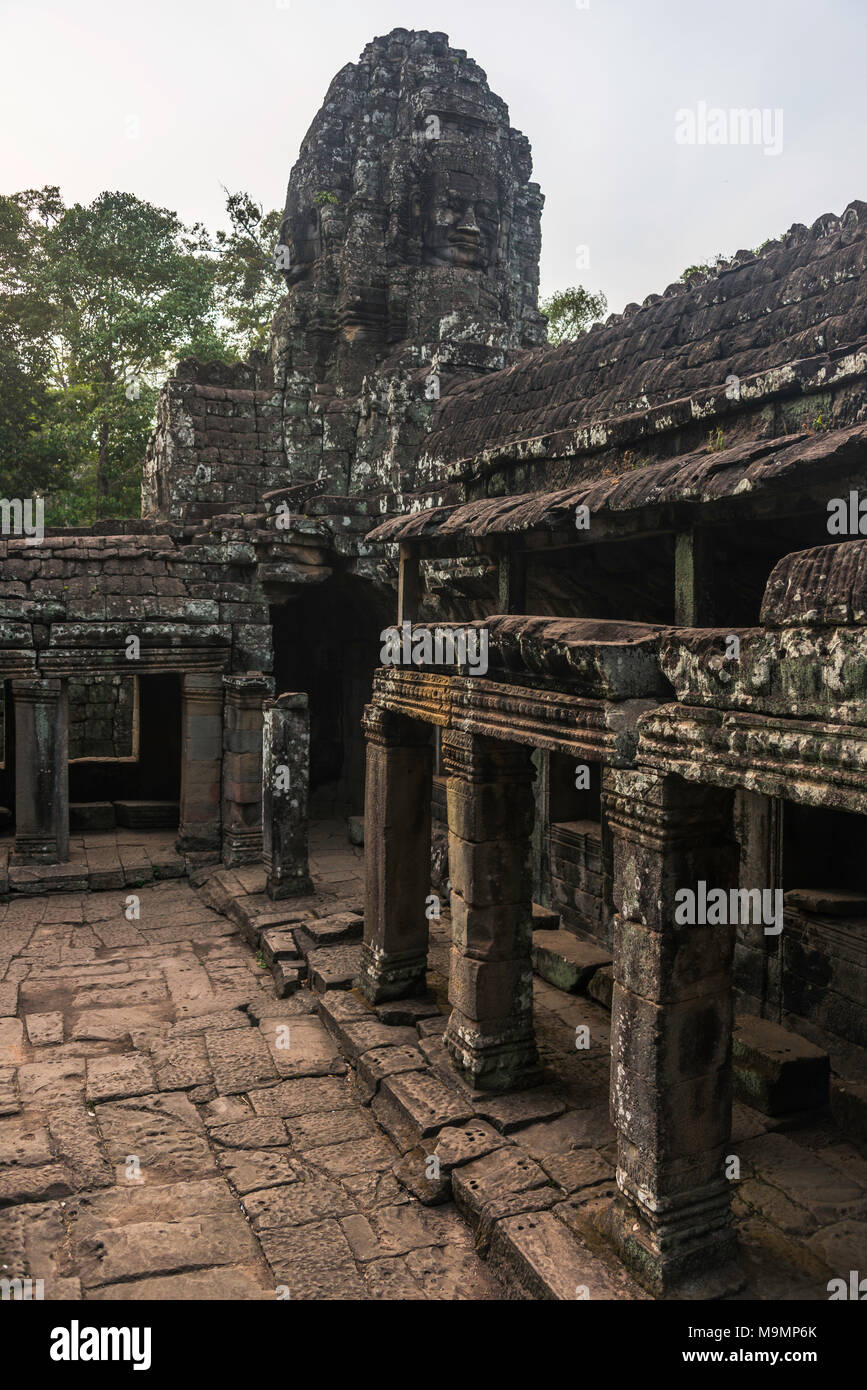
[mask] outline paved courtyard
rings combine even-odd
[[[46,1299],[369,1299],[638,1298],[645,1297],[611,1258],[599,1229],[614,1192],[615,1136],[608,1117],[608,1012],[600,1004],[536,980],[536,1023],[547,1084],[511,1097],[483,1097],[452,1084],[441,1041],[443,1017],[432,1004],[371,1010],[344,985],[355,959],[362,862],[340,826],[317,827],[310,858],[317,896],[294,905],[268,903],[260,867],[185,878],[154,879],[161,858],[150,841],[151,872],[143,885],[145,854],[128,854],[124,888],[15,898],[0,905],[0,1259],[3,1276],[43,1280]],[[867,1161],[825,1120],[788,1130],[737,1104],[732,1149],[742,1162],[735,1207],[751,1298],[826,1298],[826,1280],[857,1267],[867,1231]],[[306,938],[309,987],[281,1000],[267,959],[250,945],[250,932],[296,909]],[[447,924],[434,926],[429,983],[439,1010],[446,1010]],[[578,1026],[589,1028],[589,1049],[575,1048]],[[233,901],[228,917],[212,904]]]

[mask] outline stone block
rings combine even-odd
[[[109,831],[115,828],[116,822],[115,805],[111,802],[101,802],[75,803],[71,802],[69,806],[69,831],[82,832]]]
[[[735,1093],[740,1100],[767,1115],[778,1115],[824,1106],[828,1101],[830,1066],[828,1053],[808,1041],[770,1021],[756,1017],[741,1015],[735,1021],[732,1049]]]
[[[491,1019],[513,1016],[532,1007],[532,972],[528,961],[522,959],[483,961],[469,959],[453,946],[450,959],[449,1000],[465,1017],[479,1022]]]
[[[532,958],[533,968],[545,981],[566,992],[575,993],[583,992],[592,975],[601,967],[611,964],[611,955],[605,948],[581,940],[567,931],[535,930],[532,937]]]

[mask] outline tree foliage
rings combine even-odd
[[[574,286],[558,292],[541,302],[540,311],[548,317],[548,341],[555,344],[576,338],[593,323],[599,321],[607,310],[607,300],[603,293],[594,294],[581,286]]]
[[[58,188],[51,186],[0,198],[0,496],[46,495],[48,520],[54,523],[83,524],[101,516],[138,515],[141,465],[154,416],[159,384],[180,357],[232,361],[266,345],[271,321],[285,287],[272,257],[281,218],[276,211],[265,214],[246,193],[226,194],[230,229],[211,236],[202,225],[185,226],[175,213],[122,192],[103,192],[91,204],[65,207]]]

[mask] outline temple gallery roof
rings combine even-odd
[[[857,425],[846,429],[797,434],[769,440],[746,441],[718,452],[699,451],[627,471],[615,477],[572,488],[483,499],[453,507],[437,507],[390,518],[368,534],[369,541],[405,541],[457,537],[476,539],[501,534],[575,530],[576,507],[586,506],[592,518],[678,503],[702,504],[779,487],[791,490],[837,475],[864,462],[867,445],[867,425]]]
[[[767,242],[758,253],[742,251],[708,275],[698,274],[616,314],[572,342],[528,350],[506,370],[454,384],[442,397],[426,446],[428,456],[450,462],[473,458],[481,453],[643,411],[718,387],[730,375],[746,379],[825,354],[831,356],[867,336],[867,203],[852,202],[840,217],[824,214],[810,228],[796,223],[780,241]]]

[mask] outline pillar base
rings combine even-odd
[[[271,869],[266,859],[265,863],[266,873],[266,891],[269,898],[273,901],[281,901],[285,899],[312,895],[315,891],[311,878],[306,874],[294,877],[288,876],[275,878]]]
[[[224,833],[222,849],[222,859],[225,866],[232,867],[262,862],[263,852],[261,825],[246,831],[234,829]]]
[[[32,837],[25,834],[18,834],[15,839],[15,847],[10,857],[10,866],[19,867],[32,867],[44,865],[55,865],[68,862],[67,848],[57,837]]]
[[[444,1044],[459,1075],[473,1089],[483,1091],[504,1091],[525,1089],[539,1083],[542,1079],[535,1039],[532,1017],[516,1022],[494,1021],[482,1024],[469,1019],[454,1009],[445,1030]]]
[[[619,1194],[605,1217],[606,1233],[624,1263],[630,1268],[638,1281],[657,1297],[708,1299],[728,1297],[743,1288],[745,1280],[737,1261],[737,1240],[731,1225],[730,1184],[725,1180],[659,1203],[655,1211],[623,1190],[623,1173],[618,1169]]]
[[[398,999],[418,997],[426,993],[427,951],[418,950],[397,955],[387,954],[366,941],[362,949],[362,957],[357,987],[362,995],[372,1004]]]

